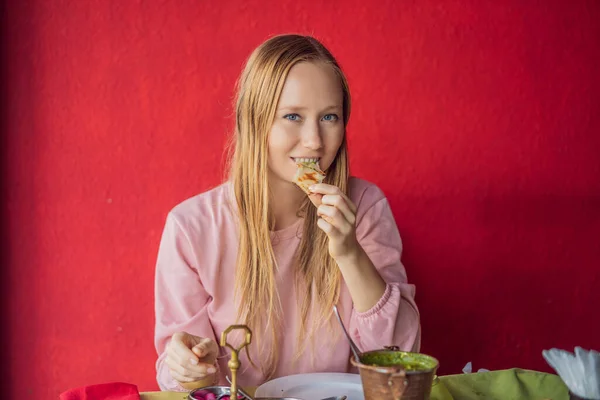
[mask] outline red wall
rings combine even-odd
[[[378,4],[357,0],[319,2],[277,1],[112,1],[22,0],[5,2],[3,76],[4,108],[3,171],[4,285],[10,386],[18,398],[52,398],[69,387],[114,380],[137,383],[141,390],[155,390],[153,335],[153,269],[159,238],[167,211],[180,201],[220,182],[222,147],[232,123],[232,89],[243,62],[252,49],[271,34],[296,31],[315,34],[330,47],[348,73],[354,100],[349,134],[353,173],[378,183],[388,195],[405,243],[404,260],[411,280],[416,283],[423,328],[423,350],[440,358],[442,374],[458,373],[467,361],[491,369],[515,367],[549,370],[541,356],[542,348],[583,346],[600,349],[599,295],[600,225],[600,1],[479,1],[385,1]]]

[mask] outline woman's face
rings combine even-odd
[[[300,158],[317,159],[321,168],[326,171],[332,164],[344,137],[345,131],[343,119],[343,92],[340,80],[333,68],[324,63],[302,62],[292,67],[285,82],[268,139],[268,157],[269,177],[272,184],[278,181],[291,184],[297,169],[295,160]]]

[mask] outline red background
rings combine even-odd
[[[390,199],[405,245],[404,259],[422,314],[423,350],[440,358],[442,374],[458,373],[467,361],[489,369],[520,367],[549,371],[541,355],[542,348],[600,347],[599,296],[600,224],[600,1],[480,1],[314,1],[115,1],[6,0],[3,28],[3,274],[5,350],[8,383],[15,398],[52,398],[69,387],[115,380],[137,383],[141,390],[154,390],[153,307],[153,270],[159,238],[167,211],[179,202],[220,182],[223,145],[232,125],[232,89],[244,61],[254,47],[272,34],[288,32],[312,33],[330,47],[348,74],[354,101],[349,133],[353,173],[379,184]]]

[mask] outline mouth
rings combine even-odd
[[[303,157],[291,157],[292,160],[296,163],[309,162],[313,162],[317,163],[320,161],[320,157],[311,158]]]

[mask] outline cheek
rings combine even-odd
[[[287,152],[293,145],[293,140],[290,139],[291,135],[288,135],[286,131],[274,125],[269,134],[268,141],[269,155],[272,157],[276,157],[280,156],[279,152]]]
[[[275,171],[279,174],[284,174],[281,176],[286,176],[292,173],[288,168],[293,167],[293,163],[289,163],[289,155],[293,148],[295,142],[290,138],[294,137],[287,133],[286,130],[275,127],[270,131],[267,143],[268,145],[268,165],[271,170]]]
[[[326,149],[326,157],[330,164],[335,157],[343,141],[344,137],[344,132],[343,128],[339,130],[328,135],[326,139],[324,144]]]
[[[327,169],[331,166],[344,139],[344,130],[343,128],[328,135],[324,143],[326,151],[321,164],[321,168]]]

